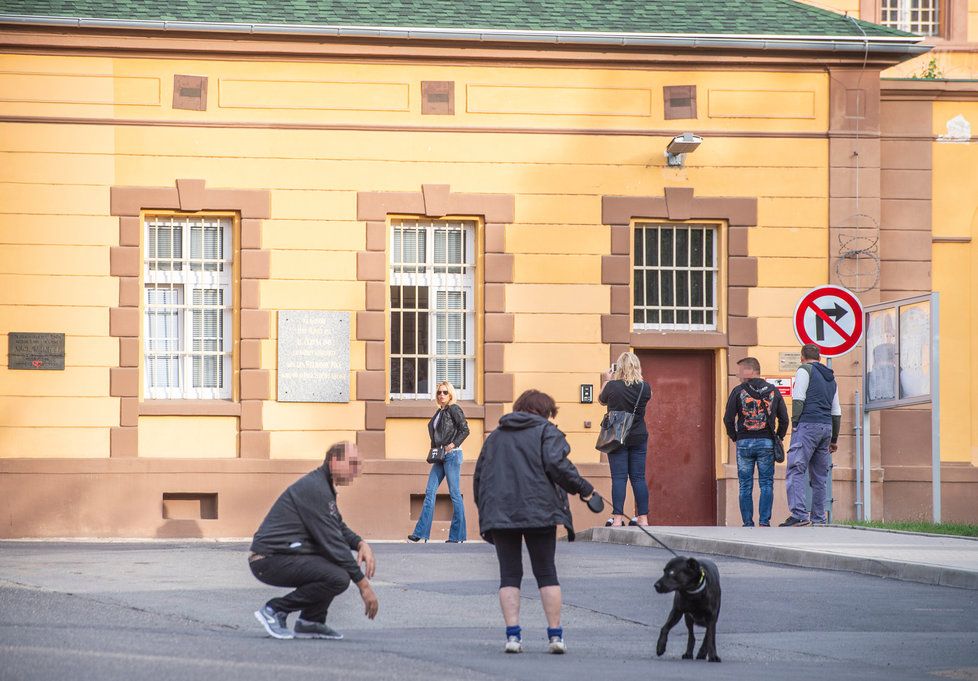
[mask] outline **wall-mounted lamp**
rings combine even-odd
[[[702,138],[691,133],[685,133],[673,138],[666,148],[665,154],[669,166],[679,167],[683,166],[685,154],[691,153],[697,149],[702,142]]]

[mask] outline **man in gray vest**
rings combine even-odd
[[[831,464],[831,453],[836,452],[841,423],[841,407],[834,372],[819,362],[820,352],[816,345],[806,343],[801,350],[802,364],[797,371],[792,393],[792,434],[790,447],[787,455],[788,465],[786,476],[787,499],[791,515],[779,526],[794,527],[826,523],[825,501],[827,481]],[[812,506],[810,514],[806,504],[805,484],[808,476],[812,490]]]

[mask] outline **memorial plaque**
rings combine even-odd
[[[779,352],[779,373],[794,373],[801,364],[801,352]]]
[[[284,402],[349,402],[350,386],[350,312],[302,311],[282,311],[278,312],[278,400]]]
[[[8,368],[20,370],[65,370],[65,333],[42,333],[8,332]]]

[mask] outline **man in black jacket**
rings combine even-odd
[[[753,527],[753,501],[754,467],[757,467],[760,496],[758,510],[760,526],[769,528],[773,505],[774,437],[784,440],[788,427],[788,417],[785,403],[777,388],[760,377],[761,368],[758,359],[751,357],[745,357],[737,362],[741,383],[732,390],[728,399],[723,421],[728,435],[736,444],[739,485],[739,502],[744,527]],[[777,421],[776,431],[774,427],[775,417]]]
[[[369,582],[375,571],[375,561],[371,547],[344,523],[337,506],[335,484],[347,485],[359,475],[360,461],[356,447],[349,443],[339,443],[329,447],[323,465],[292,484],[278,497],[254,537],[248,562],[255,577],[266,584],[296,589],[285,596],[271,599],[254,614],[270,636],[281,639],[302,638],[341,639],[342,635],[325,624],[328,609],[333,599],[348,588],[351,581],[359,587],[367,618],[374,619],[378,610],[378,600]],[[290,612],[301,611],[292,631],[288,629],[286,621]]]

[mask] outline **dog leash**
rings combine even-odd
[[[673,550],[654,535],[650,532],[643,526],[637,525],[644,533],[657,543],[663,548],[669,552],[675,557],[679,558],[680,556]],[[599,498],[604,501],[602,497],[595,491],[592,495]]]

